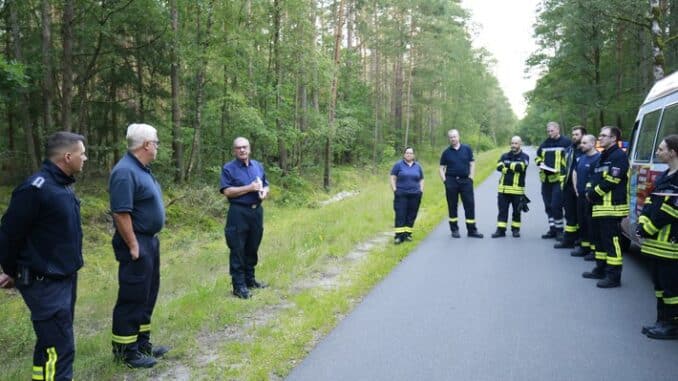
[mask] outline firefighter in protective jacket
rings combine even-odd
[[[513,237],[520,237],[521,215],[521,200],[525,193],[525,177],[526,171],[529,161],[529,156],[521,151],[522,140],[518,135],[511,138],[511,150],[501,156],[497,164],[497,169],[501,174],[498,189],[498,209],[497,230],[492,235],[492,239],[506,236],[509,204],[512,210],[512,216],[511,229]]]
[[[653,192],[645,201],[645,205],[638,220],[637,235],[644,238],[641,247],[641,252],[652,257],[652,275],[657,303],[657,318],[655,326],[644,326],[642,332],[652,339],[678,339],[678,135],[673,134],[666,137],[660,144],[657,151],[657,156],[663,161],[669,164],[669,168],[656,180]]]
[[[629,209],[627,193],[629,164],[626,154],[618,147],[617,143],[621,138],[621,131],[616,127],[607,126],[602,128],[599,137],[600,145],[604,148],[587,188],[586,196],[592,205],[592,222],[594,234],[599,235],[594,241],[598,242],[600,246],[596,245],[595,257],[597,266],[591,271],[582,274],[583,278],[600,279],[596,286],[603,288],[619,287],[622,269],[621,231],[620,224],[622,218],[628,215]]]

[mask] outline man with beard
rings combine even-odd
[[[502,174],[499,181],[498,194],[498,209],[497,230],[492,234],[492,238],[506,237],[509,204],[512,208],[512,219],[511,226],[512,236],[517,238],[520,237],[521,218],[521,211],[520,206],[521,200],[525,193],[525,177],[526,171],[529,161],[529,156],[521,151],[522,139],[518,136],[514,136],[511,140],[510,151],[502,155],[497,164],[497,170]]]
[[[566,170],[565,177],[562,183],[563,202],[565,213],[565,224],[563,238],[560,242],[554,244],[554,248],[573,248],[576,240],[578,239],[579,233],[577,206],[577,197],[574,190],[572,175],[578,158],[580,157],[582,153],[579,147],[582,138],[587,132],[583,126],[574,126],[571,133],[572,143],[566,152]]]

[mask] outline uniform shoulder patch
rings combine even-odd
[[[44,177],[40,176],[39,176],[35,178],[31,184],[34,187],[40,189],[43,185],[45,181]]]

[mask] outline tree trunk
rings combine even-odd
[[[416,53],[414,47],[410,41],[409,58],[406,96],[405,115],[405,126],[404,147],[407,147],[409,144],[409,135],[411,114],[412,92],[412,79],[414,66],[415,54]],[[411,22],[410,35],[410,40],[411,42],[414,36],[415,28],[415,24],[413,18]]]
[[[43,130],[48,133],[52,128],[52,90],[53,86],[52,77],[51,42],[51,8],[49,0],[41,0],[42,31],[42,39],[41,43],[42,51],[42,102],[43,124]]]
[[[668,4],[666,0],[650,0],[651,29],[653,49],[653,72],[655,82],[661,79],[665,76],[665,57],[664,53],[666,36],[665,35],[665,18]]]
[[[172,37],[170,74],[171,80],[171,108],[172,130],[172,159],[174,170],[174,181],[178,184],[182,183],[184,179],[183,158],[183,148],[181,132],[181,113],[179,99],[179,70],[180,66],[178,54],[179,34],[177,0],[171,0],[170,3]]]
[[[205,36],[204,41],[201,36],[200,25],[200,12],[196,15],[197,23],[197,46],[200,47],[200,54],[199,65],[196,74],[196,89],[194,133],[190,158],[186,175],[186,179],[189,179],[194,169],[201,170],[201,140],[202,118],[202,112],[204,93],[207,62],[207,58],[210,42],[210,37],[212,24],[213,6],[213,1],[209,1],[208,6],[207,24],[205,30]],[[200,7],[200,3],[196,6]]]
[[[330,185],[330,171],[332,159],[332,145],[335,132],[335,116],[337,96],[338,76],[340,57],[341,39],[344,20],[344,0],[340,0],[336,11],[336,21],[334,35],[334,46],[332,75],[332,79],[330,91],[330,98],[328,106],[328,132],[325,143],[324,158],[324,164],[323,185],[325,189],[329,191]]]
[[[282,101],[281,89],[282,73],[280,61],[280,41],[281,15],[280,3],[279,0],[274,0],[273,6],[274,18],[273,60],[274,72],[274,85],[276,108],[276,115],[275,120],[277,136],[279,159],[279,165],[282,171],[282,175],[286,175],[288,171],[288,165],[287,150],[285,146],[285,134],[283,128],[282,120],[280,116],[281,113]]]
[[[18,102],[18,113],[20,120],[20,124],[23,128],[26,142],[26,147],[29,158],[30,169],[35,172],[38,168],[38,159],[35,151],[36,146],[33,133],[33,126],[30,121],[28,113],[30,101],[27,90],[21,90],[22,95]],[[19,24],[17,12],[17,0],[9,0],[7,4],[9,8],[11,31],[15,58],[17,62],[23,63],[22,49],[21,45]]]
[[[62,55],[62,90],[61,123],[61,129],[68,131],[72,131],[71,123],[73,79],[73,33],[74,11],[74,0],[65,0],[62,18],[62,45],[63,50]]]

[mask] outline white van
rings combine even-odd
[[[639,243],[634,233],[639,214],[643,207],[645,199],[653,189],[654,179],[668,168],[667,164],[657,162],[656,150],[658,145],[666,135],[678,134],[678,71],[655,83],[639,110],[630,141],[630,147],[628,151],[630,163],[629,195],[630,207],[629,217],[622,222],[622,227],[625,235],[637,245]]]

